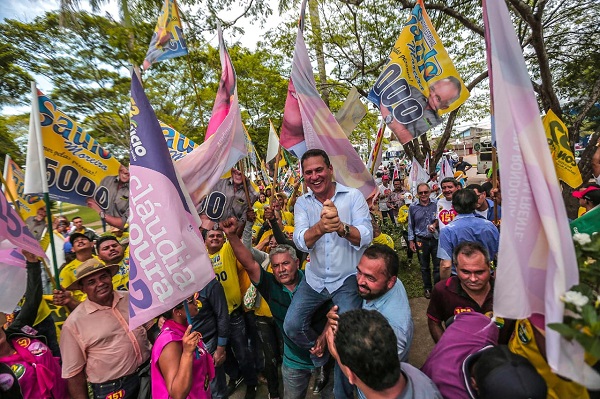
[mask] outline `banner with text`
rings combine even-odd
[[[568,133],[567,127],[564,124],[552,110],[549,110],[542,120],[558,178],[573,188],[577,188],[583,184],[581,174],[572,151],[569,144]]]
[[[158,121],[137,76],[133,73],[131,87],[131,142],[138,145],[130,149],[130,240],[130,311],[129,328],[133,329],[172,308],[202,288],[214,278],[214,272],[199,230],[200,221],[189,195],[174,167]]]
[[[401,144],[405,144],[441,123],[440,115],[452,111],[465,102],[470,95],[447,53],[426,12],[422,0],[418,0],[410,16],[390,54],[388,63],[368,94],[368,99],[378,107],[385,122],[397,137]]]
[[[83,131],[82,127],[76,122],[57,108],[55,103],[38,90],[38,97],[42,137],[46,166],[49,194],[51,199],[81,205],[87,205],[88,201],[93,199],[104,210],[108,210],[111,196],[108,188],[101,184],[102,180],[107,177],[117,178],[119,173],[120,163],[92,137]]]

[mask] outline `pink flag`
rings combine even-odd
[[[12,313],[25,292],[27,276],[25,268],[26,264],[24,256],[16,249],[0,249],[0,291],[3,295],[0,295],[0,312],[7,313]]]
[[[499,160],[503,203],[503,212],[497,275],[494,293],[494,313],[498,316],[516,319],[526,318],[533,313],[544,314],[546,323],[562,322],[564,307],[559,297],[578,282],[578,268],[564,204],[542,124],[538,106],[520,47],[505,2],[484,0],[483,5],[493,110],[494,124]],[[546,328],[546,350],[548,363],[554,371],[570,379],[600,389],[600,376],[583,363],[583,349],[576,343],[563,340],[556,331]]]
[[[200,221],[187,192],[173,165],[160,125],[137,76],[133,73],[131,88],[131,142],[137,145],[130,150],[130,192],[129,201],[131,212],[129,223],[130,239],[130,308],[129,328],[133,329],[172,308],[202,288],[215,277],[204,243],[199,231]]]
[[[247,155],[246,139],[238,101],[236,77],[231,60],[224,43],[221,30],[219,25],[218,32],[222,70],[222,74],[211,118],[208,125],[205,141],[182,159],[176,162],[176,167],[187,189],[194,204],[198,210],[203,197],[208,194],[223,174],[229,170],[241,159]]]
[[[293,60],[292,68],[280,137],[280,144],[298,158],[308,149],[320,148],[327,152],[334,167],[335,180],[344,185],[359,189],[366,199],[375,193],[377,188],[373,178],[360,158],[333,115],[323,101],[317,90],[312,68],[303,36],[304,19],[306,0],[302,0],[301,13]]]
[[[8,202],[3,191],[0,195],[0,249],[19,248],[27,251],[45,259],[45,254],[39,243],[28,229],[26,225],[17,212]]]

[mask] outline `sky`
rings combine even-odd
[[[49,11],[58,10],[60,2],[60,0],[0,0],[0,20],[8,19],[16,19],[25,22],[30,22],[36,17]],[[276,25],[281,20],[278,18],[269,18],[265,23],[263,27],[250,23],[248,19],[240,18],[235,24],[245,29],[245,34],[234,38],[244,46],[251,49],[256,49],[256,43],[262,38],[264,33]],[[117,0],[110,0],[107,4],[103,5],[98,13],[99,15],[110,14],[119,21]],[[51,82],[41,76],[36,76],[37,85],[39,89],[46,93],[52,91],[53,86]],[[2,114],[17,114],[28,112],[30,106],[20,106],[18,107],[5,107],[0,110]],[[242,8],[238,9],[234,8],[221,17],[225,20],[232,15],[237,15],[242,12]],[[206,38],[214,47],[218,46],[218,41],[216,33]],[[84,10],[91,11],[86,0],[80,0],[80,9]],[[277,4],[275,0],[270,0],[272,10],[277,10]],[[226,43],[233,41],[231,38],[225,38]]]

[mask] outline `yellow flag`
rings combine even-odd
[[[557,175],[557,177],[568,185],[573,188],[579,187],[583,183],[579,168],[576,163],[575,158],[570,148],[568,137],[568,130],[562,121],[556,116],[552,110],[549,110],[543,120],[543,124],[554,163]]]

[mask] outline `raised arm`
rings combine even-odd
[[[237,259],[247,272],[252,282],[258,283],[260,280],[260,266],[254,259],[251,252],[244,245],[236,233],[237,229],[237,218],[231,217],[222,222],[221,226],[229,241],[233,251]]]

